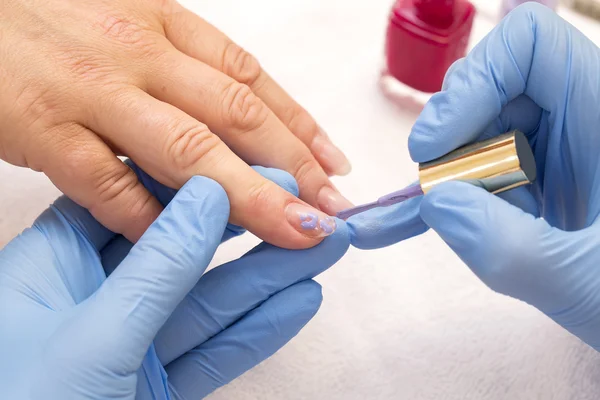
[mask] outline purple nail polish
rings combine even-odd
[[[345,220],[354,215],[379,207],[385,207],[400,203],[414,197],[424,195],[420,185],[416,184],[395,192],[391,193],[380,198],[375,202],[365,204],[350,208],[337,213],[338,218]]]
[[[315,210],[311,207],[305,204],[297,203],[291,203],[286,207],[285,212],[287,221],[295,230],[308,237],[319,238],[325,237],[331,235],[336,229],[336,221],[331,217],[319,211]]]
[[[318,217],[314,214],[300,214],[301,226],[302,228],[307,229],[315,229],[317,226]]]

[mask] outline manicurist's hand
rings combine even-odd
[[[128,156],[164,185],[178,189],[193,175],[202,175],[217,181],[225,190],[231,203],[230,222],[243,226],[270,243],[287,248],[304,248],[313,246],[335,229],[325,214],[332,214],[349,205],[328,180],[328,175],[348,173],[350,167],[345,157],[329,140],[309,114],[284,92],[253,58],[217,29],[173,0],[76,1],[66,0],[7,0],[0,3],[0,157],[10,163],[45,172],[55,185],[110,229],[136,241],[161,212],[162,206],[138,181],[134,173],[118,159],[117,155]],[[289,171],[299,183],[301,201],[257,174],[247,164],[258,164]]]
[[[598,129],[600,122],[600,51],[595,44],[549,9],[538,4],[530,3],[514,10],[463,60],[455,64],[447,75],[443,90],[432,98],[417,121],[409,138],[410,153],[416,162],[426,162],[467,143],[495,136],[516,128],[526,133],[537,160],[538,178],[534,184],[495,196],[471,185],[455,182],[439,185],[424,197],[420,206],[421,216],[480,278],[495,291],[520,299],[534,306],[594,348],[600,351],[600,220],[600,136]]]
[[[157,183],[134,166],[145,186],[166,208],[135,245],[102,226],[86,210],[64,197],[43,213],[34,224],[0,251],[0,385],[3,399],[58,400],[68,399],[197,400],[230,381],[270,356],[297,334],[318,310],[322,299],[320,286],[311,278],[333,265],[349,247],[349,235],[343,222],[336,232],[313,249],[290,251],[264,243],[242,257],[204,273],[220,242],[242,233],[235,226],[227,225],[229,205],[225,191],[215,182],[205,177],[194,177],[177,193]],[[257,168],[256,172],[296,195],[297,186],[290,174],[277,170]]]

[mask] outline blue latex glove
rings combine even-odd
[[[443,91],[433,96],[416,123],[409,138],[410,154],[416,162],[428,161],[469,142],[485,139],[516,128],[527,134],[537,160],[538,178],[533,186],[514,190],[499,198],[469,184],[451,183],[440,185],[425,196],[421,205],[421,216],[483,281],[494,290],[522,300],[536,307],[594,348],[600,349],[600,226],[597,219],[600,211],[600,111],[600,53],[598,48],[582,34],[544,6],[529,3],[514,10],[463,60],[455,64],[447,74]]]
[[[348,219],[347,224],[350,233],[351,243],[354,247],[364,250],[371,250],[386,247],[421,234],[427,231],[428,227],[423,221],[420,215],[420,205],[423,197],[419,197],[388,207],[376,208],[354,216]]]
[[[229,210],[228,200],[222,188],[210,179],[195,177],[172,200],[174,192],[159,185],[138,170],[144,183],[167,208],[135,246],[105,229],[86,211],[64,197],[42,214],[32,227],[8,244],[0,253],[0,390],[2,399],[198,399],[243,373],[272,354],[294,336],[313,317],[321,302],[320,286],[310,279],[336,262],[347,250],[349,242],[346,226],[341,221],[336,232],[315,248],[301,251],[285,250],[262,244],[241,258],[203,274],[220,242],[242,232],[234,227],[226,227]],[[266,177],[297,194],[297,186],[289,174],[277,170],[257,169]]]

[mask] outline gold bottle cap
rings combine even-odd
[[[499,193],[520,186],[532,183],[536,177],[536,165],[532,150],[524,134],[517,130],[480,142],[465,146],[435,160],[419,165],[419,177],[422,190],[425,194],[435,185],[448,181],[456,180],[465,181],[483,188],[492,193]]]

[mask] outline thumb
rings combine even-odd
[[[103,326],[103,332],[113,332],[100,340],[104,344],[99,347],[116,355],[115,367],[133,372],[138,368],[154,337],[176,307],[197,282],[211,261],[223,235],[229,216],[229,204],[225,191],[215,182],[205,177],[193,177],[177,194],[165,210],[136,244],[127,256],[90,300],[92,309],[85,314],[93,315],[94,324]]]
[[[599,344],[600,338],[596,338],[599,326],[589,319],[591,314],[595,315],[600,304],[600,274],[594,272],[594,261],[597,244],[593,228],[575,232],[566,232],[552,227],[544,220],[527,213],[496,196],[469,184],[458,182],[450,182],[437,186],[425,196],[421,205],[421,217],[473,271],[484,283],[497,292],[522,300],[536,307],[584,340],[595,346]]]

